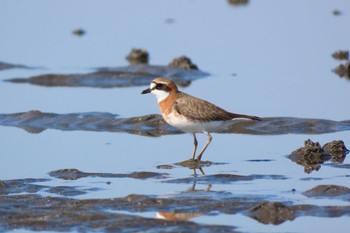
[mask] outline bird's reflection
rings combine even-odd
[[[186,221],[199,216],[205,213],[206,212],[200,212],[196,211],[192,212],[184,212],[175,211],[171,212],[157,212],[155,218],[173,221]],[[197,161],[193,160],[188,160],[178,163],[177,164],[177,165],[181,164],[185,164],[187,165],[191,164],[193,166],[185,166],[181,165],[184,167],[188,167],[191,171],[192,169],[192,175],[194,178],[198,176],[205,176],[205,172],[204,171],[203,166],[208,166],[208,162]],[[193,182],[191,186],[187,190],[182,192],[183,193],[205,192],[210,192],[212,185],[208,183],[205,189],[201,189],[197,188],[197,184],[196,179],[193,179]]]
[[[174,221],[174,220],[181,221],[186,221],[190,219],[194,218],[204,213],[198,212],[187,213],[173,212],[157,212],[156,214],[156,218],[159,219],[171,220]]]
[[[189,190],[190,191],[194,192],[198,191],[202,191],[209,192],[212,187],[212,185],[210,184],[208,184],[206,189],[204,190],[196,189],[196,185],[197,185],[196,181],[194,179],[192,186]],[[197,170],[202,174],[200,175],[205,175],[204,171],[202,167],[198,167],[200,168],[194,168],[192,169],[193,173],[193,176],[197,177]]]

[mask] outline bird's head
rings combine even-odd
[[[156,97],[159,103],[160,102],[168,97],[168,95],[172,92],[177,92],[178,90],[176,84],[171,80],[167,78],[156,78],[150,83],[150,87],[144,90],[143,90],[141,94],[144,94],[151,93],[156,96]]]

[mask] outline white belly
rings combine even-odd
[[[218,121],[208,122],[190,121],[184,117],[174,116],[174,114],[171,114],[167,116],[163,116],[166,122],[172,126],[181,130],[182,131],[195,133],[200,132],[213,132],[218,131],[225,128],[228,123],[230,123],[230,121]]]

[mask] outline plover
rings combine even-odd
[[[232,121],[232,120],[240,118],[260,121],[260,117],[233,113],[227,111],[209,102],[195,97],[180,91],[178,89],[175,83],[171,79],[160,77],[155,79],[150,83],[150,87],[142,91],[143,94],[151,93],[156,96],[161,113],[166,122],[170,125],[182,131],[192,133],[194,140],[194,148],[192,154],[192,160],[200,161],[204,152],[212,140],[211,132],[216,132],[225,129]],[[196,136],[196,133],[203,133],[207,135],[207,141],[200,153],[195,157],[197,149],[198,143]]]

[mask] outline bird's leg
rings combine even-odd
[[[194,143],[194,149],[192,154],[192,158],[194,161],[195,157],[195,154],[197,149],[198,143],[198,141],[197,141],[195,133],[193,133]]]
[[[197,157],[197,161],[200,161],[203,154],[206,149],[212,140],[212,135],[211,137],[210,133],[206,132],[204,132],[208,137],[207,141],[203,148]]]

